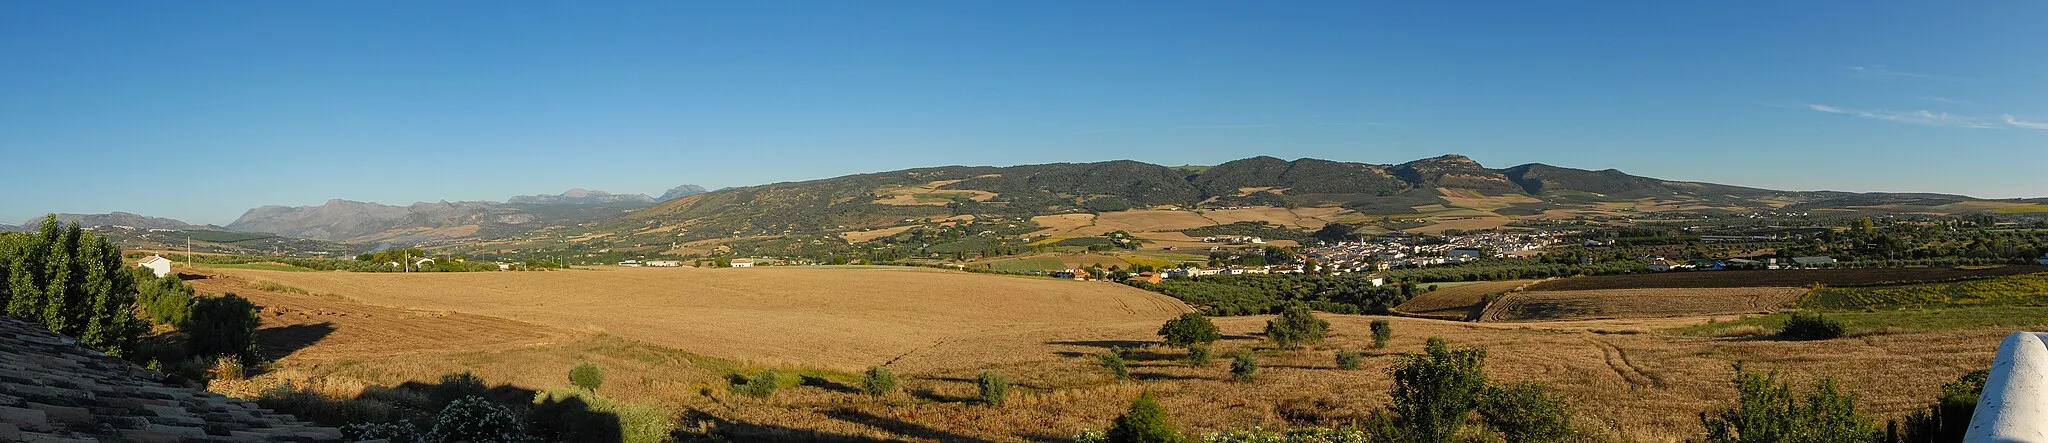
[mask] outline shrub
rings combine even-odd
[[[1249,351],[1241,351],[1232,355],[1232,361],[1230,370],[1234,380],[1247,383],[1252,381],[1258,368],[1258,363],[1255,355]]]
[[[1168,346],[1187,346],[1212,343],[1220,339],[1221,335],[1214,323],[1199,313],[1186,313],[1180,317],[1166,322],[1158,332]]]
[[[1008,396],[1009,382],[1002,374],[992,371],[984,371],[979,374],[978,383],[980,400],[986,404],[1000,407]]]
[[[1293,305],[1282,311],[1278,317],[1268,321],[1265,333],[1279,347],[1291,347],[1301,344],[1311,344],[1319,342],[1326,336],[1329,325],[1327,321],[1315,317],[1309,307],[1302,305]]]
[[[1478,406],[1485,383],[1483,364],[1486,352],[1482,349],[1450,350],[1442,337],[1431,337],[1427,342],[1424,354],[1404,355],[1393,371],[1393,385],[1389,391],[1392,400],[1393,424],[1411,434],[1416,441],[1450,441],[1467,418]]]
[[[231,293],[224,296],[201,298],[194,303],[185,330],[190,337],[194,356],[204,358],[232,355],[239,357],[246,361],[258,360],[255,337],[255,332],[260,324],[258,307],[247,300]]]
[[[261,407],[292,415],[325,426],[335,426],[352,423],[380,423],[397,418],[397,410],[391,404],[376,400],[359,398],[354,399],[336,398],[289,383],[283,383],[260,392],[253,401]]]
[[[1941,396],[1926,410],[1914,412],[1906,418],[1904,441],[1910,443],[1940,443],[1961,442],[1968,427],[1990,370],[1986,369],[1971,372],[1943,386]]]
[[[876,366],[869,368],[862,380],[862,391],[869,395],[881,396],[893,391],[898,381],[893,372],[884,367]]]
[[[1822,378],[1802,401],[1793,395],[1789,384],[1778,380],[1775,371],[1762,375],[1747,372],[1737,362],[1733,382],[1738,391],[1739,398],[1737,407],[1711,415],[1701,413],[1701,419],[1706,431],[1706,443],[1776,442],[1780,441],[1803,442],[1877,442],[1880,436],[1871,419],[1854,408],[1855,395],[1839,392],[1832,379]]]
[[[246,368],[241,359],[232,355],[226,355],[215,359],[207,374],[209,379],[238,381],[247,379]]]
[[[540,441],[601,441],[616,442],[621,441],[620,420],[611,414],[595,411],[581,395],[556,395],[551,392],[538,393],[524,421],[528,435]]]
[[[488,389],[483,380],[468,371],[458,373],[445,374],[441,377],[438,384],[432,386],[427,389],[427,398],[433,408],[445,407],[457,400],[472,396],[487,396]]]
[[[749,378],[734,375],[740,382],[733,385],[732,390],[736,393],[759,398],[771,397],[780,386],[781,380],[780,374],[773,370],[765,370]]]
[[[1391,340],[1393,332],[1389,321],[1382,319],[1377,319],[1370,322],[1370,329],[1372,333],[1373,345],[1374,349],[1381,349],[1385,348],[1387,343]]]
[[[1339,369],[1348,370],[1356,370],[1362,367],[1363,357],[1361,353],[1350,351],[1338,350],[1335,354],[1335,363]]]
[[[1535,443],[1558,442],[1568,441],[1571,437],[1570,414],[1567,403],[1542,384],[1531,382],[1525,382],[1503,386],[1490,386],[1485,389],[1478,411],[1486,424],[1503,435],[1506,441]]]
[[[1121,380],[1129,378],[1129,372],[1127,363],[1123,357],[1123,353],[1121,348],[1113,348],[1097,356],[1100,362],[1104,368],[1109,370],[1116,379]]]
[[[1789,318],[1780,332],[1780,336],[1793,340],[1824,340],[1838,338],[1844,334],[1845,327],[1837,320],[1829,319],[1817,313],[1802,313],[1795,313]]]
[[[1187,362],[1193,366],[1206,366],[1212,358],[1212,350],[1210,346],[1205,344],[1197,344],[1188,346],[1187,351],[1188,351]]]
[[[1143,393],[1133,402],[1127,413],[1116,419],[1106,435],[1105,442],[1116,443],[1169,443],[1178,442],[1182,440],[1177,430],[1169,423],[1163,410],[1149,393]]]
[[[577,387],[594,392],[602,385],[604,377],[603,369],[597,364],[590,362],[582,362],[570,371],[569,377],[572,384]]]
[[[342,426],[340,430],[346,441],[383,440],[396,443],[401,442],[420,442],[420,437],[416,428],[410,424],[402,421],[395,421],[386,423],[355,423]]]
[[[152,324],[176,327],[180,327],[188,321],[193,301],[194,290],[176,277],[159,278],[145,268],[135,268],[133,274],[137,290],[137,300]]]
[[[475,443],[498,442],[520,442],[525,439],[519,422],[511,410],[480,396],[468,396],[454,401],[440,411],[425,440],[435,442],[470,442]]]

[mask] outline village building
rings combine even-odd
[[[137,263],[137,267],[150,269],[155,277],[162,278],[170,274],[172,266],[172,261],[166,258],[156,255],[152,255],[142,259]]]
[[[751,259],[742,258],[740,259],[734,259],[730,261],[730,267],[735,268],[746,268],[753,267],[756,263]]]

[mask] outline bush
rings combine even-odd
[[[1531,382],[1525,382],[1504,386],[1490,386],[1485,389],[1478,411],[1486,424],[1502,434],[1506,441],[1535,443],[1558,442],[1568,441],[1571,437],[1570,413],[1567,403],[1542,384]]]
[[[189,319],[194,297],[194,290],[177,277],[171,276],[159,278],[146,268],[135,268],[133,274],[137,289],[137,300],[152,324],[176,327],[182,327]]]
[[[342,426],[340,430],[346,441],[383,440],[396,443],[403,442],[417,442],[421,440],[416,428],[410,424],[402,421],[395,421],[387,423],[355,423]]]
[[[750,378],[742,378],[735,375],[741,382],[733,385],[732,390],[737,393],[758,398],[771,397],[780,386],[781,380],[780,374],[773,370],[765,370]]]
[[[1218,328],[1206,317],[1198,313],[1186,313],[1180,317],[1166,322],[1158,332],[1168,346],[1187,346],[1212,343],[1222,338]]]
[[[190,337],[194,357],[209,358],[227,355],[237,356],[246,361],[258,361],[255,332],[260,325],[258,307],[247,300],[231,293],[224,296],[201,298],[194,303],[185,330]]]
[[[324,394],[289,383],[284,383],[260,392],[253,401],[261,407],[284,413],[325,426],[336,426],[353,423],[379,423],[398,418],[397,409],[390,404],[376,400],[360,398],[351,399],[330,397]]]
[[[884,367],[876,366],[868,369],[861,383],[863,393],[874,396],[882,396],[894,390],[898,381],[893,372]]]
[[[597,364],[590,362],[582,362],[570,371],[569,377],[572,385],[590,391],[595,391],[602,385],[604,376],[603,369]]]
[[[1279,347],[1291,347],[1301,344],[1313,344],[1319,342],[1326,336],[1329,326],[1328,322],[1314,316],[1312,310],[1304,305],[1295,305],[1287,308],[1277,317],[1268,321],[1265,333]]]
[[[1840,321],[1826,318],[1818,313],[1801,313],[1794,313],[1780,332],[1781,337],[1793,340],[1824,340],[1838,338],[1844,334],[1845,328]]]
[[[1373,345],[1374,349],[1381,349],[1385,348],[1387,343],[1391,340],[1393,332],[1389,321],[1382,319],[1377,319],[1370,322],[1370,329],[1372,333]]]
[[[1950,443],[1962,441],[1988,377],[1989,369],[1971,372],[1943,386],[1941,395],[1927,410],[1917,411],[1906,418],[1904,441],[1908,443]]]
[[[1258,363],[1255,355],[1249,351],[1241,351],[1232,355],[1232,361],[1230,370],[1234,380],[1248,383],[1252,381],[1258,368]]]
[[[1478,405],[1486,383],[1483,371],[1484,349],[1449,350],[1443,338],[1431,337],[1427,342],[1424,354],[1404,355],[1392,373],[1394,383],[1388,392],[1392,398],[1393,425],[1411,434],[1416,441],[1450,441]]]
[[[1178,432],[1167,420],[1165,413],[1149,393],[1143,393],[1133,402],[1127,413],[1117,418],[1107,433],[1105,441],[1112,443],[1170,443],[1183,441]]]
[[[454,401],[440,411],[425,440],[435,442],[470,442],[475,443],[498,442],[524,442],[524,435],[518,420],[511,410],[480,396],[468,396]]]
[[[550,391],[537,394],[524,421],[528,434],[540,441],[596,441],[619,442],[622,436],[619,419],[611,414],[595,411],[581,395],[556,395]],[[585,389],[583,393],[591,392]]]
[[[1775,442],[1781,441],[1826,443],[1831,442],[1875,442],[1881,437],[1869,417],[1854,409],[1855,394],[1840,393],[1832,379],[1822,378],[1802,401],[1793,395],[1789,384],[1778,380],[1775,372],[1762,375],[1747,372],[1737,362],[1733,382],[1739,393],[1738,407],[1711,415],[1701,413],[1701,420],[1707,431],[1705,441],[1711,443]]]
[[[1128,366],[1123,356],[1123,350],[1120,348],[1112,348],[1097,356],[1100,362],[1104,368],[1109,370],[1114,377],[1119,380],[1123,380],[1129,378],[1129,373]]]
[[[488,388],[483,380],[468,371],[457,373],[446,374],[441,377],[438,384],[432,386],[427,389],[427,398],[433,408],[442,408],[460,399],[472,396],[487,396]]]
[[[1338,368],[1344,370],[1356,370],[1362,368],[1363,357],[1362,353],[1340,350],[1335,352],[1335,362]]]
[[[215,359],[207,374],[210,380],[223,380],[238,381],[247,379],[246,367],[240,358],[232,355],[227,355]]]
[[[980,400],[986,404],[1000,407],[1008,396],[1009,382],[1002,374],[992,371],[985,371],[979,374],[978,381]]]
[[[1199,367],[1207,365],[1212,358],[1212,350],[1210,345],[1204,344],[1189,345],[1187,349],[1188,353],[1187,360],[1190,365]]]

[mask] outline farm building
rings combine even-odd
[[[752,259],[747,259],[744,258],[740,259],[734,259],[730,261],[730,267],[737,268],[742,268],[753,267],[755,263]]]
[[[171,273],[172,261],[157,255],[153,255],[142,259],[137,263],[137,267],[150,269],[156,277],[161,278]]]
[[[669,260],[654,260],[644,262],[645,266],[652,267],[680,267],[682,262]]]

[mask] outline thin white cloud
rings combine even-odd
[[[1855,116],[1870,119],[1929,126],[1965,128],[1992,128],[1996,126],[1980,118],[1954,115],[1943,112],[1937,112],[1925,110],[1904,111],[1852,109],[1820,104],[1809,104],[1808,108],[1814,111]]]
[[[1847,70],[1856,75],[1879,78],[1913,78],[1922,79],[1945,78],[1945,76],[1933,74],[1893,70],[1881,65],[1872,65],[1870,66],[1850,66],[1846,67]]]
[[[1969,104],[1970,102],[1962,100],[1959,100],[1936,96],[1922,96],[1921,99],[1926,101],[1938,103],[1951,104]]]
[[[2022,120],[2008,114],[2003,116],[2003,121],[2009,125],[2018,128],[2038,130],[2048,130],[2048,122]]]

